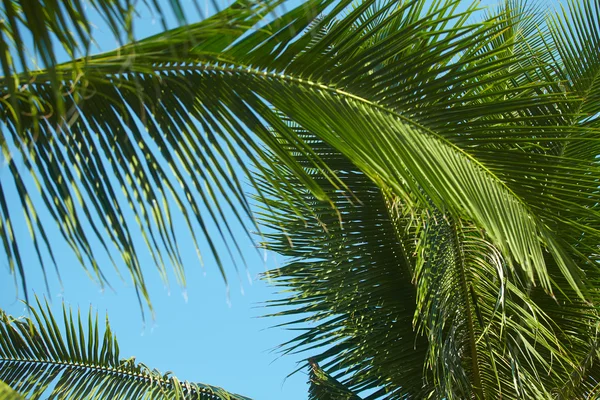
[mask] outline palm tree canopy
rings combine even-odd
[[[314,357],[327,375],[353,393],[370,398],[584,398],[598,390],[598,246],[600,242],[598,174],[600,95],[600,1],[569,1],[564,11],[547,15],[517,0],[509,0],[481,20],[475,5],[460,9],[457,0],[384,2],[312,0],[278,17],[262,18],[282,4],[273,0],[264,2],[241,1],[202,22],[123,46],[119,50],[20,75],[18,91],[13,74],[1,82],[7,97],[0,101],[5,158],[41,261],[55,257],[24,174],[32,176],[40,200],[83,265],[102,282],[104,267],[95,262],[100,252],[120,255],[142,299],[149,300],[137,251],[145,245],[164,275],[166,262],[173,264],[180,284],[186,282],[170,208],[179,208],[194,239],[207,241],[222,272],[227,261],[216,249],[215,240],[231,243],[231,253],[237,251],[226,208],[243,224],[250,211],[239,178],[230,172],[239,167],[256,190],[266,247],[290,257],[286,266],[268,274],[288,295],[271,303],[311,325],[287,347],[287,351],[324,349]],[[1,237],[10,268],[25,282],[20,250],[13,231],[15,212],[0,187]],[[217,235],[210,235],[207,225],[219,226]]]
[[[392,90],[381,88],[384,100],[401,103],[398,120],[408,115],[422,123],[421,131],[399,130],[379,113],[365,117],[358,106],[337,122],[335,112],[323,101],[313,112],[329,124],[323,130],[291,116],[287,121],[355,195],[355,200],[331,185],[326,193],[336,206],[334,211],[304,188],[304,198],[290,206],[287,199],[263,182],[268,199],[256,199],[264,206],[261,223],[271,229],[263,246],[288,257],[288,264],[265,275],[282,288],[283,297],[270,303],[285,310],[273,315],[298,315],[297,320],[285,325],[303,332],[283,348],[286,353],[306,351],[348,390],[370,399],[441,398],[594,398],[600,376],[598,366],[597,261],[596,215],[598,186],[597,169],[598,82],[594,79],[600,72],[598,47],[588,48],[581,38],[598,38],[600,4],[571,4],[568,12],[550,16],[548,22],[515,2],[508,2],[498,13],[504,17],[488,41],[479,40],[443,65],[418,63],[427,49],[408,41],[403,68],[394,71],[406,98],[399,100]],[[528,246],[524,226],[505,242],[518,210],[525,211],[538,235],[521,262],[510,248]],[[381,34],[380,41],[399,32],[406,13],[385,21],[397,28],[385,30],[385,23],[352,26],[362,38]],[[295,152],[296,159],[327,186],[308,158]],[[380,69],[365,69],[363,91],[374,90],[370,80]],[[279,165],[278,172],[293,181],[296,173]],[[297,220],[291,212],[301,206],[308,221]],[[576,61],[572,48],[580,49],[587,62]],[[571,21],[580,21],[571,35],[564,29]],[[449,78],[463,69],[469,79]],[[502,73],[492,67],[509,61]],[[535,247],[539,246],[540,263],[536,268]],[[527,98],[521,110],[511,106]],[[466,60],[472,56],[476,77]],[[421,71],[445,71],[441,76]],[[401,181],[401,191],[389,183]],[[544,80],[550,87],[535,87]],[[550,95],[560,93],[565,102]],[[436,78],[452,85],[436,84]],[[482,216],[476,212],[491,206]],[[297,191],[305,187],[296,180]]]
[[[500,13],[479,24],[469,22],[475,8],[455,14],[459,1],[434,2],[427,8],[424,1],[382,4],[366,2],[353,9],[348,1],[310,1],[274,20],[264,23],[261,18],[281,2],[237,3],[205,21],[124,46],[117,51],[79,59],[45,71],[29,72],[29,80],[14,95],[8,86],[14,79],[3,79],[9,100],[3,102],[5,157],[41,262],[57,262],[37,210],[42,205],[59,223],[58,230],[80,260],[101,283],[105,280],[97,256],[105,251],[115,263],[125,263],[141,296],[149,301],[137,252],[145,244],[163,275],[166,262],[174,265],[179,284],[186,282],[173,225],[171,207],[179,207],[194,239],[207,241],[220,268],[232,261],[216,251],[215,239],[235,243],[224,209],[231,207],[241,224],[249,210],[234,165],[247,172],[238,155],[243,154],[260,169],[272,166],[259,143],[265,143],[319,199],[327,199],[323,191],[274,138],[274,130],[302,153],[333,183],[343,189],[340,181],[301,139],[280,122],[279,111],[337,148],[379,185],[406,199],[416,194],[474,222],[488,233],[510,263],[524,269],[530,280],[553,292],[543,253],[549,251],[569,283],[580,296],[585,289],[581,272],[568,254],[572,249],[552,232],[545,220],[564,225],[551,211],[569,204],[582,215],[588,208],[569,197],[539,196],[540,190],[522,191],[504,175],[512,168],[539,170],[539,163],[555,165],[549,152],[523,152],[520,158],[512,156],[514,146],[529,146],[526,141],[534,128],[537,146],[555,151],[569,138],[577,137],[577,142],[596,143],[580,126],[562,122],[587,119],[591,112],[573,109],[579,98],[565,98],[564,85],[557,84],[555,66],[532,62],[531,51],[560,54],[559,44],[534,43],[534,51],[516,45],[514,36],[522,34],[510,12]],[[11,223],[17,210],[7,205],[4,189],[1,198],[3,244],[10,268],[25,281],[21,256]],[[583,171],[555,170],[551,179],[576,181],[590,192],[595,185]],[[286,193],[285,182],[275,175],[270,184]],[[52,95],[56,80],[61,86],[60,102]],[[209,222],[219,227],[217,238],[207,232]],[[488,197],[472,196],[485,186]],[[512,30],[514,39],[498,41]],[[114,260],[115,252],[120,253],[124,261]],[[567,193],[572,196],[580,189],[571,188]],[[467,124],[474,112],[479,118]],[[138,242],[133,232],[143,233]],[[540,178],[531,182],[546,185]],[[585,127],[595,124],[593,116]],[[32,176],[33,185],[23,175]]]
[[[223,400],[251,400],[245,397],[229,393],[218,387],[184,381],[180,381],[170,373],[163,374],[136,361],[134,357],[125,360],[120,357],[119,348],[116,338],[112,332],[107,318],[103,326],[99,323],[97,314],[93,315],[91,309],[85,321],[78,310],[76,317],[63,303],[63,319],[62,324],[56,320],[48,304],[43,304],[36,298],[36,307],[28,306],[32,318],[15,318],[0,311],[0,380],[27,398],[40,398],[44,396],[55,399],[168,399]],[[0,396],[9,391],[0,384]]]

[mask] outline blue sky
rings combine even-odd
[[[155,310],[155,320],[147,315],[144,323],[132,285],[125,273],[122,281],[108,264],[105,270],[113,287],[103,290],[89,278],[65,245],[54,249],[59,254],[62,286],[50,270],[50,291],[47,292],[33,251],[26,252],[25,259],[31,294],[46,295],[51,299],[54,310],[59,310],[63,299],[68,304],[86,311],[91,304],[101,315],[107,313],[119,341],[122,358],[132,357],[163,372],[172,371],[178,378],[220,386],[228,390],[256,399],[307,399],[307,371],[301,371],[286,379],[287,375],[297,368],[298,355],[280,357],[275,348],[293,337],[293,333],[280,328],[268,329],[276,324],[283,323],[281,319],[259,318],[268,312],[261,303],[273,298],[274,289],[265,282],[257,279],[260,273],[282,264],[284,260],[272,254],[259,254],[238,226],[240,242],[248,267],[228,268],[229,291],[212,259],[207,256],[202,267],[191,250],[184,254],[188,284],[185,290],[175,284],[173,278],[169,287],[161,279],[149,257],[141,262],[149,264],[145,274]],[[0,307],[14,315],[23,315],[24,306],[17,300],[17,290],[6,265],[1,265]],[[137,37],[141,38],[161,31],[160,22],[150,14],[142,12],[137,23]],[[95,38],[103,51],[112,50],[116,45],[114,40],[98,20]],[[30,241],[29,233],[24,224],[16,224],[17,241],[25,243]],[[0,184],[5,184],[11,179],[7,167],[2,165],[0,169]],[[183,1],[190,9],[189,19],[192,23],[198,19],[190,0]],[[193,246],[184,236],[179,245],[184,249]],[[19,210],[20,205],[15,197],[12,203]],[[202,8],[209,8],[210,1],[206,0]],[[210,254],[207,248],[201,248],[203,254]],[[182,222],[175,219],[175,227]],[[483,4],[494,4],[489,0]]]

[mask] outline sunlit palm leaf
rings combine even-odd
[[[178,283],[185,284],[185,278],[171,208],[178,207],[198,254],[200,246],[198,235],[206,242],[224,276],[224,264],[238,263],[241,256],[232,224],[247,224],[249,212],[237,174],[248,160],[257,160],[262,151],[252,133],[272,144],[263,121],[254,116],[228,87],[219,88],[219,82],[210,78],[212,68],[196,69],[201,59],[210,67],[221,51],[254,25],[280,2],[256,4],[239,3],[196,25],[125,47],[117,52],[75,62],[57,67],[56,72],[68,91],[62,98],[68,111],[66,115],[58,113],[52,94],[51,79],[47,72],[35,73],[36,78],[17,102],[25,104],[34,99],[40,115],[24,118],[25,131],[21,130],[14,116],[19,111],[8,102],[3,102],[5,155],[41,265],[55,261],[47,230],[40,221],[38,210],[43,205],[58,223],[60,233],[79,259],[102,284],[105,279],[97,261],[103,252],[113,258],[115,248],[123,259],[141,296],[149,302],[138,254],[140,246],[146,246],[165,279],[167,275],[164,258],[174,265]],[[0,196],[3,245],[12,271],[18,270],[25,285],[23,261],[14,233],[15,210],[8,206],[7,187],[3,187]],[[300,29],[311,21],[303,12],[295,11],[278,22],[284,24],[292,20]],[[242,87],[242,99],[257,102],[256,95]],[[278,123],[264,113],[273,113],[263,107],[262,113],[269,123]],[[317,12],[328,3],[315,3]],[[208,234],[214,225],[219,235]],[[229,253],[223,254],[222,242]]]
[[[435,2],[428,8],[422,0],[381,6],[369,1],[350,9],[347,2],[312,1],[274,20],[255,32],[248,29],[259,21],[258,16],[279,3],[256,5],[239,3],[203,23],[149,39],[115,52],[81,61],[79,70],[68,64],[57,68],[58,79],[74,91],[64,99],[72,113],[66,119],[30,120],[28,140],[18,138],[15,146],[42,183],[46,204],[61,225],[62,235],[103,280],[88,236],[95,236],[108,248],[101,228],[107,229],[143,296],[145,288],[132,233],[138,223],[161,270],[163,253],[175,265],[180,282],[183,275],[169,204],[181,207],[188,225],[205,233],[207,221],[214,221],[224,238],[231,233],[219,200],[220,196],[246,208],[237,179],[218,166],[228,150],[244,154],[261,168],[272,162],[264,156],[258,142],[263,142],[320,198],[325,198],[322,188],[301,169],[270,133],[275,132],[308,158],[337,187],[344,188],[306,144],[283,124],[274,108],[327,142],[381,187],[408,201],[417,192],[454,216],[468,219],[484,230],[512,268],[524,271],[528,280],[553,293],[544,252],[548,251],[579,297],[586,297],[585,270],[595,264],[579,265],[571,257],[578,252],[557,233],[579,228],[572,218],[565,221],[554,212],[568,204],[573,216],[589,218],[588,208],[577,201],[577,190],[589,192],[588,203],[597,201],[596,183],[588,178],[599,170],[587,160],[576,160],[576,167],[559,168],[552,159],[557,143],[567,141],[580,132],[580,127],[564,126],[563,103],[571,104],[556,82],[522,78],[544,76],[538,63],[527,63],[524,51],[513,53],[514,39],[497,42],[510,23],[503,14],[481,24],[468,22],[475,9],[451,16],[457,1]],[[49,74],[41,72],[27,90],[46,107],[54,108],[49,91]],[[18,249],[10,225],[2,226],[4,246],[14,269],[20,268]],[[294,194],[277,174],[268,181],[293,201]],[[75,206],[80,192],[92,199],[93,211]],[[36,222],[26,191],[18,190],[29,219]],[[114,204],[118,186],[125,186],[127,205]],[[4,104],[14,139],[17,135],[9,103]],[[206,217],[199,215],[200,206],[216,198]],[[224,263],[211,237],[205,236],[220,265]],[[581,141],[596,143],[596,131],[589,129]],[[589,238],[600,237],[596,224],[591,223],[587,232]],[[137,223],[129,223],[125,211],[133,208]],[[569,195],[561,197],[540,194],[553,189]],[[79,170],[88,182],[71,184]],[[103,177],[115,174],[118,183],[105,178],[105,186],[96,187]],[[218,150],[202,158],[201,154],[216,143]],[[14,182],[20,187],[19,171],[13,167]],[[3,206],[4,221],[10,221],[10,210]],[[45,179],[40,168],[52,167]],[[93,168],[83,160],[96,158]],[[102,149],[99,156],[85,149]],[[541,173],[545,179],[528,179]],[[25,150],[32,146],[34,158]],[[212,189],[202,188],[205,180]]]
[[[571,16],[557,17],[548,24],[513,0],[481,23],[473,21],[475,7],[456,13],[458,1],[342,2],[314,0],[270,21],[260,17],[280,4],[276,1],[259,4],[240,2],[204,22],[128,45],[116,51],[33,73],[30,85],[1,103],[8,139],[4,148],[8,166],[43,265],[43,246],[51,248],[24,174],[31,174],[40,187],[40,198],[77,256],[102,282],[103,270],[96,262],[99,252],[120,253],[142,295],[147,298],[135,234],[138,230],[164,276],[164,257],[174,265],[179,282],[185,281],[171,206],[178,205],[190,232],[206,240],[221,267],[226,263],[208,226],[216,224],[220,241],[236,243],[226,215],[231,208],[241,223],[249,209],[234,170],[248,160],[256,165],[258,179],[250,178],[265,209],[260,217],[269,230],[267,247],[294,259],[271,275],[276,283],[290,289],[290,297],[273,304],[297,306],[283,314],[301,314],[298,323],[317,323],[287,347],[299,350],[330,346],[315,356],[325,370],[356,393],[373,390],[372,398],[433,397],[449,398],[586,396],[595,389],[597,363],[598,245],[600,238],[598,132],[595,107],[597,46],[589,46],[583,38],[598,38],[597,2],[571,6]],[[26,277],[13,229],[14,212],[3,189],[0,194],[1,236],[11,269]],[[574,65],[578,52],[586,57],[584,66]],[[3,81],[5,93],[14,93],[10,80]],[[56,99],[57,81],[64,96]],[[542,34],[552,31],[552,43]]]
[[[220,388],[201,384],[180,381],[169,373],[163,374],[140,363],[136,363],[134,358],[121,359],[118,344],[107,320],[104,327],[100,326],[97,315],[93,317],[91,309],[86,321],[78,314],[74,320],[72,312],[63,306],[63,327],[54,317],[47,303],[45,308],[36,298],[37,307],[29,307],[32,318],[14,318],[2,312],[0,322],[0,379],[27,398],[39,398],[43,395],[58,399],[186,399],[209,400],[249,400],[245,397],[229,393]]]

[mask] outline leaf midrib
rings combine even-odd
[[[526,209],[530,215],[534,215],[524,201],[492,171],[471,154],[429,128],[401,114],[378,103],[344,90],[308,79],[294,76],[288,73],[280,73],[260,70],[231,60],[222,60],[225,65],[220,66],[214,64],[189,60],[189,64],[195,62],[196,65],[177,66],[173,65],[167,66],[156,64],[151,68],[154,73],[163,71],[167,72],[180,71],[215,71],[225,73],[243,73],[260,78],[277,79],[290,82],[298,85],[329,92],[354,100],[401,120],[414,127],[430,135],[468,159],[490,176],[498,183]],[[48,83],[49,79],[47,70],[34,75],[38,79]],[[105,76],[116,75],[122,76],[130,73],[151,73],[147,71],[125,71],[117,73],[109,73]],[[71,74],[72,70],[65,70],[63,76]],[[93,66],[94,61],[90,61],[87,66]],[[65,79],[64,82],[72,82],[72,79]],[[183,64],[186,61],[178,61]]]
[[[89,370],[94,370],[112,374],[118,374],[129,377],[133,379],[137,379],[141,378],[153,385],[167,387],[171,387],[174,385],[168,380],[159,375],[155,377],[141,373],[136,373],[118,368],[80,362],[73,362],[57,360],[43,359],[11,358],[0,358],[0,365],[6,363],[30,364],[47,365],[56,365],[74,368],[81,368]],[[201,392],[204,394],[212,395],[216,399],[221,399],[209,391],[195,384],[192,390]]]

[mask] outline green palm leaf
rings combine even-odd
[[[293,217],[287,204],[273,192],[267,202],[261,223],[270,230],[265,247],[290,258],[282,268],[268,272],[267,278],[281,289],[285,296],[267,304],[286,309],[274,315],[299,316],[293,322],[283,325],[300,332],[296,339],[284,345],[284,352],[307,351],[323,363],[329,374],[357,393],[366,390],[376,391],[369,398],[467,398],[474,395],[483,398],[553,398],[561,393],[582,396],[590,391],[597,378],[597,312],[579,299],[572,289],[557,294],[557,300],[530,284],[525,274],[511,269],[501,253],[480,230],[468,223],[453,221],[451,216],[437,211],[429,204],[419,209],[397,197],[385,197],[346,160],[326,145],[312,138],[313,147],[344,179],[361,204],[354,204],[341,193],[331,193],[342,219],[307,191],[304,203],[307,224]],[[557,287],[569,287],[559,267],[548,259],[549,273]]]
[[[269,195],[260,222],[272,232],[265,232],[266,248],[289,257],[289,262],[281,268],[269,272],[266,278],[272,283],[285,289],[288,296],[266,303],[272,307],[287,307],[284,311],[273,315],[288,315],[298,317],[286,325],[291,329],[299,328],[300,334],[294,341],[285,345],[283,349],[286,353],[302,350],[316,351],[320,346],[326,346],[326,350],[314,355],[314,361],[319,362],[328,373],[355,393],[369,389],[400,397],[407,395],[420,396],[425,378],[423,366],[427,349],[426,341],[416,335],[412,327],[416,292],[411,284],[411,268],[397,239],[387,211],[385,198],[373,183],[344,157],[311,135],[299,130],[317,153],[325,159],[356,197],[355,201],[331,186],[329,194],[336,207],[336,212],[328,204],[319,201],[306,190],[304,200],[292,206],[301,208],[305,216],[304,221],[289,213],[291,206],[265,183],[264,192]],[[302,163],[310,170],[310,162],[299,157]],[[385,388],[380,388],[382,375],[386,377]],[[306,329],[305,324],[310,324],[313,329]]]
[[[0,62],[10,96],[9,100],[16,111],[15,115],[17,124],[21,127],[21,112],[35,111],[34,107],[21,107],[16,99],[30,82],[31,77],[30,73],[41,67],[47,69],[58,112],[62,114],[66,110],[59,87],[59,78],[55,71],[60,53],[64,52],[72,60],[81,57],[88,57],[93,44],[93,25],[89,18],[90,14],[96,14],[121,46],[135,40],[134,33],[135,18],[141,11],[136,3],[129,0],[119,0],[115,1],[95,0],[87,2],[79,0],[64,2],[53,0],[36,1],[24,0],[3,0],[0,12],[2,19],[0,26]],[[145,10],[158,17],[164,30],[167,30],[166,9],[170,9],[174,13],[176,24],[186,24],[187,20],[180,0],[169,0],[168,7],[158,2],[143,2]],[[199,3],[195,1],[195,8],[201,14]],[[24,44],[31,43],[31,49]],[[73,67],[77,69],[77,63],[73,63]],[[219,9],[214,1],[213,6]]]
[[[40,220],[39,207],[43,207],[58,224],[58,233],[73,250],[77,258],[102,285],[107,282],[97,260],[102,256],[114,264],[125,263],[141,299],[149,302],[138,250],[147,247],[162,276],[166,279],[166,264],[173,264],[178,284],[186,284],[173,218],[177,208],[199,255],[200,241],[205,242],[224,276],[225,264],[237,264],[242,256],[235,237],[235,223],[247,227],[250,213],[236,170],[247,172],[244,162],[260,159],[262,152],[253,133],[265,142],[273,144],[262,121],[253,116],[233,92],[231,101],[221,97],[228,94],[228,87],[219,88],[219,79],[210,79],[211,71],[229,74],[218,66],[218,54],[257,23],[267,13],[280,3],[276,1],[257,4],[239,3],[198,24],[126,46],[115,52],[58,66],[52,73],[57,75],[66,94],[61,97],[69,113],[62,115],[52,94],[53,86],[50,73],[46,71],[32,73],[35,79],[16,102],[21,105],[16,108],[9,102],[3,102],[5,158],[41,265],[56,261],[49,233]],[[13,229],[16,209],[10,208],[6,186],[0,190],[1,237],[11,271],[17,271],[25,286],[24,262]],[[277,23],[284,24],[293,17],[300,28],[311,21],[296,9]],[[18,112],[26,105],[36,108],[37,112],[27,118]],[[239,98],[256,102],[256,95],[249,91]],[[268,122],[275,123],[271,111],[262,109]],[[211,226],[216,226],[218,235],[208,234]],[[328,3],[315,3],[317,11]],[[115,261],[115,253],[122,261]]]
[[[14,318],[2,312],[0,322],[0,379],[27,398],[39,398],[44,395],[59,399],[89,399],[93,398],[120,399],[166,399],[249,400],[245,397],[226,392],[221,388],[179,380],[170,373],[164,374],[135,362],[135,358],[121,359],[118,344],[107,320],[103,330],[91,309],[86,321],[78,314],[74,320],[72,312],[63,305],[63,324],[61,328],[46,302],[45,308],[36,297],[37,308],[29,307],[32,318]]]
[[[228,214],[243,225],[251,212],[235,169],[241,169],[257,192],[268,248],[292,258],[269,277],[290,296],[270,304],[294,307],[280,313],[299,317],[291,326],[314,324],[285,346],[285,352],[322,349],[315,357],[331,379],[368,398],[547,398],[591,395],[597,389],[598,255],[600,236],[597,100],[598,45],[598,6],[597,2],[569,3],[569,13],[548,18],[512,0],[481,22],[474,22],[475,5],[458,13],[459,1],[363,2],[312,0],[274,19],[261,18],[282,3],[276,0],[264,3],[239,2],[202,22],[124,46],[119,50],[20,75],[29,84],[18,91],[10,74],[2,82],[3,151],[41,263],[54,258],[48,232],[37,215],[41,205],[58,223],[59,232],[79,259],[101,283],[105,281],[99,258],[102,253],[121,256],[141,297],[149,301],[138,251],[146,245],[164,277],[167,262],[174,265],[179,284],[186,280],[174,222],[176,206],[196,245],[205,240],[222,272],[238,250]],[[11,269],[26,283],[20,247],[14,233],[15,213],[4,186],[0,190],[0,237]],[[219,243],[229,243],[227,258],[219,251]]]
[[[255,5],[240,3],[199,24],[148,39],[109,53],[56,67],[57,78],[71,93],[63,99],[71,113],[65,119],[59,112],[44,120],[29,118],[24,124],[29,135],[18,134],[14,108],[5,102],[5,116],[14,146],[41,189],[42,201],[60,225],[60,232],[82,263],[87,264],[101,282],[104,278],[96,262],[98,251],[114,243],[142,296],[148,300],[132,231],[142,230],[144,240],[164,276],[163,255],[175,266],[179,282],[185,282],[169,206],[179,207],[194,238],[197,229],[204,237],[222,269],[225,263],[205,225],[215,223],[225,243],[232,235],[221,198],[234,209],[248,210],[239,182],[230,172],[243,154],[259,167],[270,163],[257,142],[265,143],[321,199],[324,192],[273,139],[272,129],[305,154],[339,188],[341,184],[303,141],[288,130],[272,106],[338,149],[381,187],[389,188],[399,196],[423,191],[439,208],[448,208],[454,215],[466,217],[485,229],[511,265],[525,270],[529,279],[552,291],[543,253],[547,248],[580,296],[584,290],[582,273],[568,255],[571,250],[543,222],[554,217],[543,203],[562,208],[565,200],[535,196],[539,191],[523,191],[505,175],[516,168],[536,171],[549,161],[544,153],[519,150],[532,146],[551,149],[578,129],[553,125],[565,119],[557,105],[568,101],[554,83],[538,80],[506,86],[506,70],[518,83],[539,66],[522,64],[525,54],[504,55],[513,42],[494,45],[489,52],[481,52],[483,44],[495,43],[508,22],[497,16],[480,25],[467,23],[475,8],[453,16],[457,1],[437,2],[427,10],[421,0],[380,7],[370,1],[350,10],[347,4],[313,1],[289,12],[254,32],[249,31],[265,12],[277,6],[277,2]],[[37,247],[49,246],[21,172],[11,163],[12,175]],[[52,77],[42,70],[26,91],[29,105],[35,98],[40,116],[58,108],[50,94]],[[2,195],[3,242],[11,268],[24,277],[21,258],[10,223],[12,213]],[[597,167],[593,166],[584,172],[553,170],[550,181],[584,180]],[[500,140],[507,154],[489,153],[490,143]],[[278,189],[286,185],[285,180],[275,175],[270,183]],[[585,206],[569,201],[581,217],[586,211]],[[330,26],[327,34],[319,37],[312,34]],[[524,144],[535,130],[536,143]],[[334,9],[315,20],[331,3]],[[123,187],[125,200],[114,200]],[[201,205],[208,205],[207,216],[201,215]],[[90,246],[91,237],[102,245]],[[546,187],[545,180],[531,182]],[[595,142],[589,135],[579,139]],[[584,189],[593,191],[590,181]]]
[[[515,48],[514,33],[485,43],[475,51],[465,50],[461,60],[475,59],[473,65],[504,65],[493,60],[509,50],[518,60],[500,75],[498,69],[469,83],[471,95],[461,95],[461,104],[427,91],[432,85],[421,82],[419,103],[399,105],[395,122],[387,121],[383,111],[361,118],[370,105],[366,99],[330,99],[314,103],[313,112],[323,127],[294,115],[294,120],[334,146],[322,158],[346,174],[355,167],[368,175],[384,192],[397,240],[380,247],[372,241],[386,226],[379,218],[364,218],[361,208],[374,206],[364,201],[352,212],[341,206],[343,222],[355,217],[361,229],[332,230],[333,221],[321,227],[318,201],[307,194],[305,215],[316,215],[310,229],[299,229],[301,223],[281,217],[290,213],[277,195],[266,204],[279,210],[273,218],[266,217],[266,227],[276,230],[265,247],[294,258],[282,268],[269,273],[287,296],[272,305],[290,308],[279,314],[310,313],[289,326],[305,331],[285,347],[314,352],[324,345],[320,358],[327,360],[326,370],[337,375],[352,390],[375,389],[359,385],[367,370],[380,368],[384,388],[371,396],[375,398],[583,398],[591,394],[597,381],[597,313],[591,304],[597,304],[596,232],[597,182],[587,157],[560,157],[556,152],[566,142],[582,135],[584,130],[552,129],[549,124],[568,126],[567,113],[555,113],[571,105],[552,95],[552,104],[537,103],[548,93],[562,91],[560,85],[550,84],[540,93],[531,76],[544,76],[547,66],[519,57],[530,49]],[[403,305],[414,303],[414,334],[427,340],[425,361],[413,362],[424,366],[423,377],[405,377],[408,383],[388,371],[402,371],[396,346],[370,338],[371,320],[400,319],[404,314],[376,297],[387,288],[399,297],[409,278],[417,288],[414,301],[404,297]],[[534,285],[533,272],[541,273],[514,259],[497,238],[514,236],[505,230],[500,236],[475,217],[455,211],[488,207],[496,201],[506,202],[487,214],[506,228],[523,210],[530,219],[540,218],[537,236],[547,246],[538,253],[550,286],[560,290],[554,294]],[[400,334],[387,323],[385,338],[418,354],[420,342],[405,333]],[[569,263],[573,271],[585,271],[588,303],[577,298],[581,295],[565,268]],[[427,94],[434,95],[432,102],[456,111],[439,122],[419,110],[432,111]],[[411,272],[410,278],[380,276],[376,272],[385,270],[388,262]],[[527,109],[504,109],[506,96],[528,97]],[[503,12],[509,19],[496,26],[499,33],[523,23],[522,16]],[[396,124],[407,115],[419,121],[416,132]],[[411,177],[419,183],[406,191],[389,182],[410,182]],[[522,226],[511,240],[523,246],[526,235]],[[356,322],[349,316],[362,315],[366,304],[379,304]],[[336,150],[348,157],[349,166],[339,167]],[[347,276],[356,276],[356,289],[346,292]],[[592,129],[584,137],[593,147],[598,133]],[[385,253],[395,251],[407,254],[405,262]],[[420,382],[422,393],[409,391],[408,385]],[[448,180],[452,182],[437,194],[426,188],[444,186]],[[463,107],[477,114],[471,119],[459,111]],[[306,103],[311,93],[293,92]],[[361,355],[348,343],[361,343]],[[522,253],[531,259],[536,243],[531,248]],[[453,199],[472,204],[453,207]],[[361,255],[350,262],[343,254]],[[514,200],[526,208],[509,208]],[[342,122],[331,116],[343,114]],[[334,243],[344,249],[332,251]],[[482,170],[470,169],[476,163]]]

